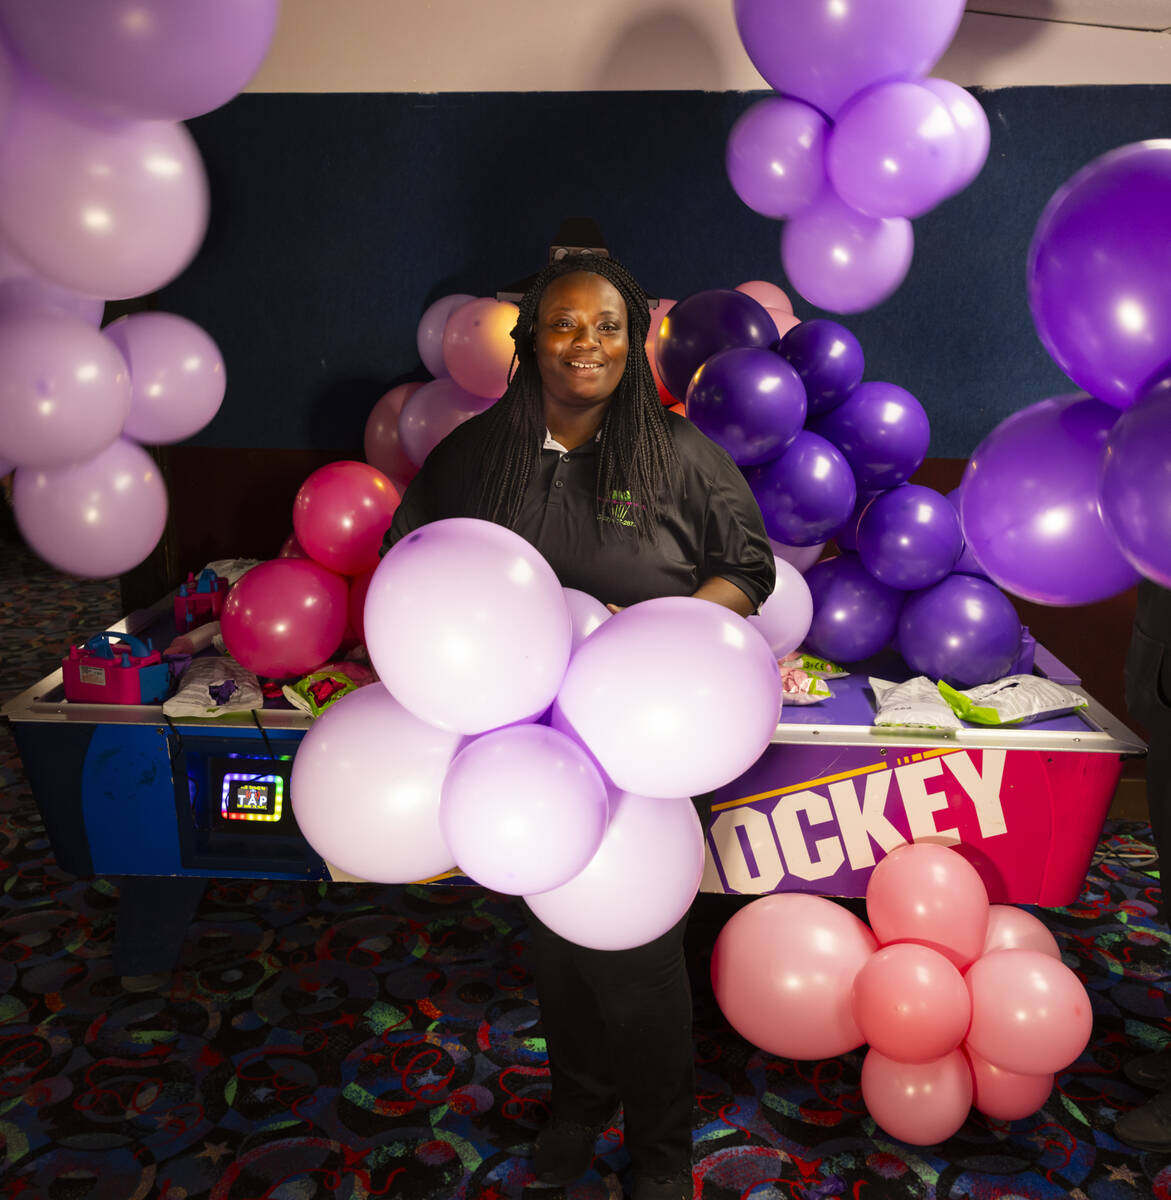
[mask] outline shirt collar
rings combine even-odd
[[[546,428],[544,441],[542,446],[542,450],[552,450],[557,451],[563,454],[570,453],[567,449],[553,437],[548,428]],[[600,428],[595,437],[594,441],[599,443],[601,436],[601,432]]]

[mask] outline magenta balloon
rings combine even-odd
[[[84,577],[105,578],[123,574],[142,562],[155,547],[165,528],[168,506],[165,485],[157,465],[145,450],[127,439],[118,439],[92,458],[68,466],[18,469],[14,475],[13,500],[18,527],[33,551],[60,571]]]
[[[227,652],[243,666],[261,676],[283,678],[308,674],[329,660],[342,640],[348,617],[348,586],[346,580],[310,559],[280,558],[259,564],[237,580],[229,590],[221,618],[221,628]]]
[[[133,397],[124,428],[125,435],[146,444],[166,444],[182,441],[203,429],[219,411],[225,392],[226,380],[222,355],[212,338],[197,324],[177,314],[153,311],[120,317],[102,331],[117,346],[130,369]]]
[[[496,399],[505,392],[516,345],[511,335],[517,321],[518,309],[514,303],[488,297],[475,299],[453,309],[446,322],[443,335],[443,361],[453,381],[472,395]]]
[[[581,590],[565,587],[563,590],[572,625],[571,652],[575,652],[586,638],[612,615],[604,603]]]
[[[860,491],[888,490],[909,479],[924,461],[930,442],[930,423],[923,406],[910,392],[895,384],[879,381],[860,383],[844,402],[810,426],[841,450],[854,473]]]
[[[12,43],[24,59],[49,80],[94,105],[124,116],[180,120],[216,109],[242,90],[263,61],[271,42],[279,11],[279,0],[203,0],[193,5],[161,0],[38,0],[34,5],[17,0],[0,0],[0,18]]]
[[[953,194],[965,188],[978,176],[986,161],[990,145],[990,128],[987,116],[981,104],[972,93],[949,80],[940,78],[928,78],[917,81],[920,85],[934,93],[945,105],[955,125],[958,136],[958,160],[956,172],[948,194]]]
[[[933,1061],[919,1063],[899,1062],[871,1048],[863,1062],[861,1077],[862,1096],[869,1114],[882,1130],[903,1142],[913,1145],[934,1145],[944,1142],[962,1127],[971,1106],[973,1091],[972,1078],[966,1058],[958,1049]]]
[[[781,261],[790,283],[807,301],[829,312],[852,313],[872,308],[891,296],[908,273],[913,254],[914,236],[910,221],[900,217],[879,218],[867,216],[848,206],[828,187],[816,201],[786,222],[781,235]]]
[[[468,518],[451,518],[422,526],[398,541],[377,566],[365,603],[366,646],[379,677],[406,708],[433,724],[471,734],[538,717],[553,702],[569,660],[572,630],[563,590],[551,567],[527,541],[503,526]]]
[[[432,449],[460,424],[492,405],[494,399],[475,395],[467,391],[452,379],[444,378],[425,383],[404,400],[399,418],[398,431],[401,446],[407,457],[417,468],[421,466]]]
[[[441,792],[446,771],[465,740],[458,734],[431,726],[410,714],[377,682],[342,697],[316,719],[297,748],[291,781],[291,800],[298,827],[311,847],[327,862],[358,878],[383,883],[412,883],[451,871],[457,864],[442,834],[439,816]]]
[[[984,954],[1000,949],[1030,949],[1045,954],[1060,961],[1061,955],[1056,939],[1044,923],[1033,915],[1014,905],[995,904],[990,906],[988,929],[983,950]]]
[[[827,898],[798,893],[781,893],[759,898],[736,912],[720,931],[712,951],[711,974],[715,997],[726,1019],[746,1040],[770,1054],[786,1058],[810,1060],[833,1057],[858,1047],[865,1039],[854,1018],[851,998],[854,979],[878,946],[871,930],[848,910]]]
[[[625,792],[611,792],[609,822],[599,848],[582,871],[563,886],[538,894],[525,896],[526,903],[545,925],[571,942],[597,950],[623,950],[646,944],[672,928],[686,913],[698,891],[704,867],[705,849],[703,832],[696,811],[687,798],[650,798]]]
[[[1078,976],[1061,962],[1038,950],[1002,949],[981,956],[965,974],[972,999],[972,1022],[966,1039],[970,1048],[993,1065],[1018,1074],[1039,1075],[1060,1071],[1071,1065],[1085,1049],[1092,1031],[1093,1015],[1089,998]]]
[[[1057,190],[1043,211],[1030,245],[1027,267],[1029,303],[1040,339],[1057,364],[1079,387],[1119,409],[1131,405],[1171,361],[1171,273],[1165,269],[1171,255],[1171,138],[1124,145],[1091,162]]]
[[[1054,1074],[1025,1075],[1005,1070],[990,1063],[966,1044],[963,1050],[970,1066],[973,1082],[973,1107],[982,1113],[997,1120],[1012,1121],[1026,1118],[1041,1109],[1053,1091]]]
[[[871,874],[866,891],[867,913],[876,936],[882,943],[910,941],[938,951],[961,970],[982,953],[987,930],[989,906],[986,889],[974,867],[956,851],[934,843],[922,842],[899,846],[879,860]]]
[[[45,315],[65,315],[77,317],[92,327],[100,327],[105,305],[104,299],[86,296],[41,278],[10,246],[0,243],[0,320],[12,316]]]
[[[295,533],[290,533],[283,542],[278,553],[278,558],[308,558],[310,557],[300,544],[296,537]]]
[[[819,560],[825,547],[825,543],[818,543],[811,546],[791,546],[771,538],[769,542],[775,557],[783,560],[796,568],[802,575]]]
[[[877,1051],[900,1062],[921,1063],[939,1058],[956,1049],[967,1031],[971,1014],[971,1000],[961,973],[945,956],[927,947],[909,942],[880,947],[862,966],[853,982],[852,1001],[854,1017],[866,1041]]]
[[[864,566],[881,582],[899,589],[921,589],[937,583],[950,573],[962,550],[963,542],[959,518],[952,504],[939,491],[918,485],[906,484],[880,494],[869,503],[859,518],[856,533],[858,554]]]
[[[419,469],[407,456],[402,446],[399,434],[399,423],[402,406],[407,399],[422,386],[423,382],[409,382],[390,389],[376,402],[367,419],[364,431],[364,452],[367,462],[382,472],[396,485],[409,482]]]
[[[776,661],[763,637],[741,617],[717,604],[691,597],[663,597],[626,607],[594,632],[573,655],[559,691],[555,711],[596,758],[603,771],[617,787],[640,795],[664,797],[698,795],[732,781],[756,761],[774,733],[781,709],[781,683]],[[614,720],[613,695],[637,695],[637,702],[625,707],[622,721]]]
[[[779,659],[798,648],[806,638],[812,621],[813,603],[809,588],[799,569],[780,557],[775,557],[776,583],[773,591],[761,606],[759,612],[747,619],[766,640],[773,655]]]
[[[443,356],[443,340],[448,318],[459,307],[476,299],[474,295],[457,293],[444,296],[435,301],[425,310],[417,328],[416,341],[418,352],[425,367],[436,379],[450,375]]]
[[[293,504],[293,527],[298,541],[309,556],[328,569],[343,575],[354,575],[374,569],[378,565],[381,545],[400,500],[397,490],[381,472],[364,462],[343,460],[327,464],[311,473],[298,491]]]
[[[963,14],[964,0],[867,0],[863,3],[845,3],[835,0],[736,0],[734,10],[739,34],[754,65],[773,89],[816,106],[832,118],[851,95],[879,81],[926,75],[951,41]]]
[[[849,663],[868,658],[882,650],[894,636],[905,593],[879,582],[865,569],[855,554],[843,554],[820,561],[808,570],[805,577],[813,599],[814,615],[806,641],[810,649],[832,661]]]
[[[0,230],[38,273],[62,286],[93,296],[122,299],[154,292],[175,278],[195,256],[206,230],[209,205],[207,179],[198,149],[184,125],[158,121],[123,121],[103,118],[65,102],[26,80],[0,146]]]
[[[972,454],[961,489],[961,519],[965,539],[988,576],[1002,588],[1027,600],[1049,605],[1077,605],[1097,602],[1132,587],[1140,576],[1116,546],[1099,510],[1098,484],[1101,458],[1119,411],[1082,393],[1043,400],[1014,413],[989,433]]]
[[[537,723],[495,730],[473,740],[454,760],[444,780],[439,820],[445,838],[462,872],[483,886],[505,894],[540,893],[566,884],[586,867],[600,845],[608,819],[607,787],[585,751],[567,735]]]
[[[825,542],[849,517],[856,502],[856,484],[848,463],[839,450],[823,437],[809,430],[801,430],[776,459],[746,470],[745,477],[761,510],[768,536],[791,545],[811,545]]]
[[[960,147],[958,131],[945,104],[931,91],[911,81],[893,81],[865,90],[847,103],[839,115],[827,144],[826,167],[832,186],[846,204],[873,217],[915,217],[924,214],[949,195],[959,171]]]
[[[782,97],[769,97],[753,104],[737,119],[728,137],[725,160],[729,180],[740,199],[750,208],[766,217],[785,218],[801,210],[815,199],[825,184],[824,151],[828,122],[817,110],[806,104]]]
[[[87,460],[112,444],[119,435],[131,407],[131,380],[126,364],[114,346],[80,318],[58,314],[11,317],[0,323],[0,417],[0,454],[21,466],[54,467]]]

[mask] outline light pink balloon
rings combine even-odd
[[[104,578],[123,574],[145,560],[161,538],[167,518],[167,494],[159,468],[149,454],[135,443],[120,438],[89,460],[61,467],[17,469],[14,477],[13,500],[19,531],[35,552],[58,570],[85,577]]]
[[[22,466],[53,467],[87,460],[114,443],[132,406],[130,373],[118,350],[104,336],[78,317],[61,314],[16,316],[0,322],[0,455]]]
[[[751,280],[737,285],[735,290],[751,296],[767,309],[775,309],[781,312],[793,313],[792,303],[786,293],[776,285],[770,282],[762,280]]]
[[[620,950],[642,945],[662,935],[682,918],[697,894],[703,871],[705,853],[703,833],[697,814],[688,798],[650,798],[623,792],[610,792],[610,821],[596,854],[579,874],[561,887],[524,898],[540,921],[569,941],[597,950]]]
[[[383,686],[375,682],[341,698],[316,719],[297,749],[291,782],[292,804],[299,828],[313,849],[330,863],[359,878],[388,884],[419,881],[452,870],[456,863],[442,835],[439,818],[441,790],[445,774],[463,741],[460,735],[432,727],[404,710]]]
[[[401,499],[397,491],[382,472],[366,463],[349,459],[326,464],[309,475],[298,491],[293,504],[293,526],[298,542],[309,556],[330,570],[346,576],[372,570],[379,563],[380,547]]]
[[[846,909],[826,898],[799,893],[781,893],[760,898],[735,913],[721,931],[714,946],[711,969],[715,997],[726,1019],[746,1040],[769,1053],[783,1057],[807,1060],[834,1057],[860,1045],[865,1041],[853,1014],[851,995],[855,976],[878,947],[870,928]]]
[[[100,326],[106,304],[103,299],[83,295],[42,278],[7,243],[0,243],[0,319],[12,316],[63,314],[80,318],[93,328]]]
[[[983,950],[984,954],[1001,949],[1026,949],[1038,951],[1060,961],[1061,953],[1055,938],[1046,925],[1035,916],[1014,905],[993,904],[989,910],[989,923]]]
[[[116,345],[129,367],[132,384],[132,402],[124,428],[125,435],[145,444],[168,444],[184,440],[203,429],[217,413],[225,396],[226,380],[224,362],[216,343],[198,324],[176,314],[151,310],[118,318],[102,331]]]
[[[404,402],[424,384],[420,381],[411,381],[390,389],[376,402],[367,419],[364,431],[364,453],[367,461],[393,481],[409,482],[419,469],[404,452],[399,435],[399,419]]]
[[[422,363],[435,378],[447,377],[450,373],[444,361],[443,352],[443,339],[448,319],[457,308],[477,298],[469,294],[456,293],[444,296],[432,303],[425,311],[417,327],[416,342]]]
[[[1003,949],[981,956],[969,969],[965,978],[972,997],[972,1022],[967,1037],[968,1046],[977,1054],[1003,1070],[1026,1075],[1043,1075],[1064,1069],[1074,1062],[1087,1046],[1094,1022],[1089,998],[1078,976],[1062,963],[1037,950]]]
[[[589,757],[571,738],[543,725],[526,724],[493,731],[473,740],[454,760],[443,783],[439,821],[449,848],[463,873],[483,886],[503,894],[541,893],[565,884],[584,869],[600,845],[609,814],[605,785]]]
[[[402,450],[416,468],[421,467],[432,449],[460,424],[488,408],[495,402],[492,398],[474,395],[467,391],[452,378],[443,378],[426,383],[404,400],[399,418],[398,433]]]
[[[790,312],[780,309],[766,306],[766,310],[773,322],[778,334],[778,338],[782,337],[791,329],[800,323],[800,319]]]
[[[967,1116],[972,1102],[972,1076],[963,1054],[958,1049],[938,1059],[922,1063],[898,1062],[871,1048],[864,1059],[861,1075],[862,1096],[871,1117],[888,1134],[911,1145],[936,1145],[959,1131]]]
[[[956,851],[935,843],[924,842],[899,846],[880,859],[871,874],[866,893],[867,915],[879,942],[912,941],[940,952],[961,970],[981,954],[987,930],[989,906],[986,889],[974,867]]]
[[[443,359],[451,378],[470,394],[496,399],[500,397],[507,387],[509,370],[515,348],[511,333],[516,323],[519,310],[515,304],[490,298],[478,298],[456,308],[448,316],[443,336]]]
[[[793,547],[769,538],[770,544],[775,557],[784,560],[797,569],[802,575],[819,560],[825,548],[825,543],[818,544],[806,547]]]
[[[862,966],[853,983],[853,1015],[867,1043],[888,1057],[903,1062],[924,1062],[939,1058],[957,1048],[967,1031],[971,1015],[971,1001],[962,975],[950,961],[936,951],[914,943],[901,943],[882,947]]]
[[[573,628],[571,648],[571,653],[576,651],[583,641],[612,615],[605,604],[581,590],[570,588],[563,589]]]
[[[205,170],[194,140],[183,125],[159,121],[128,121],[102,118],[30,84],[26,78],[0,145],[0,229],[38,274],[65,287],[93,296],[121,299],[152,293],[174,279],[193,259],[206,231],[209,203]]]
[[[650,323],[645,344],[645,349],[661,402],[668,407],[674,407],[676,403],[675,397],[668,391],[661,378],[656,361],[656,348],[659,329],[664,318],[677,301],[670,299],[660,299],[650,310]]]
[[[1054,1086],[1054,1075],[1050,1073],[1039,1075],[1024,1075],[1004,1070],[984,1059],[965,1043],[963,1052],[968,1060],[973,1080],[973,1107],[988,1116],[1005,1122],[1021,1119],[1038,1111],[1048,1099]]]
[[[761,607],[759,613],[747,619],[763,635],[776,659],[782,658],[802,644],[809,630],[813,615],[813,603],[809,588],[799,570],[788,562],[778,557],[776,561],[776,584],[773,591]]]
[[[347,625],[348,586],[345,579],[310,559],[280,558],[259,564],[240,578],[229,590],[221,617],[221,629],[227,652],[243,666],[261,676],[282,678],[305,675],[327,662],[339,646]]]

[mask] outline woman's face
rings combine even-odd
[[[586,272],[574,272],[552,280],[543,294],[538,307],[535,335],[535,354],[545,400],[577,407],[587,407],[608,399],[616,390],[625,368],[629,344],[626,304],[618,290],[603,276]]]

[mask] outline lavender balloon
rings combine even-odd
[[[991,583],[970,575],[952,574],[931,587],[909,596],[898,623],[898,648],[912,671],[963,689],[1000,679],[1010,672],[1020,647],[1021,623],[1010,600]]]
[[[443,338],[448,318],[455,309],[477,298],[469,294],[454,293],[444,296],[432,303],[424,312],[417,329],[416,342],[420,357],[427,370],[438,379],[450,375],[443,358]]]
[[[605,604],[587,593],[578,589],[564,588],[563,591],[572,624],[571,654],[576,651],[585,639],[613,615]]]
[[[1101,456],[1118,411],[1081,393],[1043,400],[1012,415],[990,432],[972,454],[961,489],[961,518],[964,536],[988,576],[1001,587],[1025,599],[1048,605],[1088,604],[1108,598],[1134,585],[1139,575],[1121,554],[1098,509],[1098,475]]]
[[[770,537],[769,543],[775,557],[790,564],[802,575],[815,563],[819,560],[825,547],[825,543],[816,543],[810,546],[791,546]]]
[[[896,588],[908,590],[925,588],[937,583],[950,573],[962,550],[963,542],[958,515],[946,497],[931,488],[907,484],[881,494],[868,505],[859,520],[857,528],[857,552],[864,566],[881,582]]]
[[[813,613],[811,592],[800,571],[786,560],[778,557],[775,561],[776,583],[773,591],[761,606],[759,612],[747,619],[766,640],[773,655],[779,660],[800,646],[808,633]]]
[[[823,542],[849,518],[856,500],[856,485],[848,464],[838,449],[816,433],[802,430],[778,458],[744,473],[761,510],[769,537],[793,546],[805,546]]]
[[[813,429],[840,449],[853,471],[860,489],[869,491],[892,488],[907,480],[924,461],[930,442],[930,426],[926,413],[917,399],[899,385],[878,381],[869,381],[859,385],[847,401],[813,424]]]
[[[1123,146],[1089,163],[1056,192],[1041,215],[1029,251],[1027,270],[1029,302],[1039,337],[1058,365],[1079,387],[1117,408],[1129,407],[1171,360],[1171,216],[1171,138]]]
[[[795,369],[772,351],[754,348],[733,348],[716,353],[697,369],[687,390],[686,415],[705,434],[724,448],[740,466],[750,466],[775,458],[792,442],[804,424],[806,413],[805,387]]]
[[[472,395],[450,378],[441,378],[425,383],[404,400],[399,416],[398,435],[404,453],[416,467],[421,467],[432,449],[459,425],[491,406],[493,399]]]
[[[845,327],[829,319],[814,319],[802,322],[788,331],[781,340],[777,352],[795,368],[805,387],[809,418],[815,418],[825,414],[845,401],[862,380],[864,368],[864,355],[858,339]]]
[[[739,198],[754,211],[771,218],[785,218],[801,210],[815,199],[825,184],[824,147],[828,123],[817,110],[798,101],[774,96],[756,102],[741,115],[733,126],[727,142],[725,164],[729,179]]]
[[[953,194],[964,189],[978,176],[986,161],[990,145],[990,128],[987,116],[981,104],[971,92],[949,80],[938,78],[928,78],[918,81],[920,85],[935,94],[944,104],[956,127],[958,138],[958,164],[948,194]]]
[[[876,580],[854,554],[845,554],[817,563],[804,575],[813,599],[814,615],[805,643],[809,648],[835,662],[854,662],[868,658],[882,650],[893,638],[905,594]]]
[[[103,299],[84,295],[41,278],[10,246],[0,243],[0,319],[12,316],[45,315],[64,315],[78,317],[92,327],[100,327],[105,303]]]

